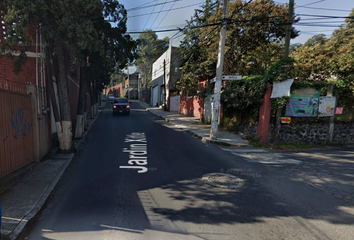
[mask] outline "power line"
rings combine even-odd
[[[155,6],[150,14],[148,19],[145,23],[143,29],[145,29],[146,25],[150,19],[151,16],[155,8]],[[158,0],[155,1],[158,2]]]
[[[171,10],[175,4],[175,1],[171,6],[169,10],[167,11],[165,15],[160,22],[157,27],[158,28],[163,21]]]
[[[155,19],[151,25],[150,29],[151,28],[152,28],[153,25],[160,14],[165,5],[165,4],[167,0],[165,0],[165,2],[160,10],[157,15]]]
[[[338,28],[338,25],[331,25],[319,24],[303,23],[297,23],[293,24],[296,25],[304,27],[327,27],[334,28]]]
[[[327,18],[333,18],[348,19],[354,19],[354,17],[347,16],[347,17],[340,16],[336,16],[320,15],[304,14],[298,14],[298,16],[305,16],[312,17]]]
[[[325,0],[321,0],[317,1],[314,2],[310,3],[309,3],[305,5],[300,6],[298,7],[303,7],[316,4],[322,2],[327,1]]]
[[[185,6],[174,8],[170,10],[164,10],[157,12],[152,12],[149,14],[141,14],[137,15],[129,16],[129,18],[140,17],[148,15],[157,14],[164,12],[175,11],[173,10],[178,10],[191,7],[194,6],[200,5],[198,2],[197,4],[193,4]]]
[[[304,8],[318,10],[333,11],[343,12],[347,12],[350,13],[351,11],[351,10],[335,9],[325,8],[309,7],[303,7],[302,6],[298,7],[298,8],[302,7],[300,8]]]
[[[165,1],[164,3],[157,3],[152,5],[146,6],[141,6],[129,9],[126,11],[134,11],[142,9],[150,8],[151,7],[155,7],[161,5],[163,5],[167,3],[175,3],[179,1],[183,1],[181,0],[173,0],[171,1],[167,1],[169,2]],[[153,1],[151,2],[157,2],[155,1],[157,0]]]
[[[128,11],[140,10],[139,9],[150,7],[149,6],[145,6],[146,5],[157,1],[155,0],[152,1],[141,5],[140,6],[128,9],[126,10]],[[145,7],[143,7],[144,5]]]
[[[183,30],[187,28],[187,26],[185,26],[185,27],[181,29],[181,28],[170,29],[160,30],[153,30],[153,32],[157,33],[164,32],[179,31]],[[196,26],[188,27],[191,29],[207,27],[212,26],[218,25],[221,23],[215,23],[211,24],[208,24],[200,26]],[[135,34],[144,33],[144,31],[139,31],[135,32],[127,32],[127,34]]]

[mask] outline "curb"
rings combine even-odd
[[[102,110],[99,109],[98,112],[98,114],[96,115],[87,129],[83,134],[82,138],[75,144],[74,145],[75,152],[77,152],[81,150],[81,146],[84,142],[86,139],[88,134],[92,127],[92,126],[98,118],[98,117],[100,114]]]
[[[145,110],[159,117],[172,124],[176,127],[182,130],[199,139],[203,142],[211,144],[226,146],[231,146],[242,147],[246,146],[243,144],[230,144],[226,142],[218,140],[213,140],[209,138],[200,136],[191,130],[181,127],[177,124],[173,123],[170,119],[161,115],[156,114],[147,107],[142,105],[143,104],[138,103],[141,107],[145,108]],[[249,146],[249,145],[245,145],[247,146]]]
[[[71,162],[74,156],[74,153],[70,153],[72,154],[68,154],[68,160],[57,174],[52,182],[47,188],[39,199],[35,206],[33,208],[21,221],[12,232],[9,236],[5,236],[4,240],[7,237],[12,240],[15,240],[21,234],[25,227],[29,222],[31,220],[35,217],[42,208],[49,196],[52,192],[59,181],[61,177]]]
[[[27,215],[23,217],[19,223],[9,235],[1,235],[2,239],[6,239],[15,240],[22,234],[26,226],[40,211],[57,184],[69,165],[71,164],[72,160],[76,153],[71,153],[69,154],[62,154],[61,156],[67,160],[48,187],[44,191],[44,192]],[[4,182],[0,184],[2,191],[6,191],[6,187],[9,186],[20,178],[38,163],[34,163],[24,167],[24,169],[14,177],[10,177],[4,180]],[[74,145],[75,152],[80,150],[83,143],[86,139],[89,131],[91,130],[92,126],[95,122],[100,114],[102,110],[99,109],[97,114],[92,121],[84,133],[82,138]],[[50,158],[53,159],[60,157],[60,154]]]

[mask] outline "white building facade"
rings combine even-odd
[[[180,71],[179,69],[181,64],[181,60],[179,48],[170,46],[167,51],[166,51],[153,63],[152,70],[152,77],[151,98],[151,102],[152,106],[166,106],[168,110],[169,108],[168,100],[170,96],[172,91],[174,91],[174,87],[175,83],[179,80],[180,76]]]

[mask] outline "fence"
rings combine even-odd
[[[32,124],[33,123],[31,103],[31,98],[26,94],[5,89],[0,89],[0,177],[8,174],[30,163],[35,161],[34,146],[34,130]]]

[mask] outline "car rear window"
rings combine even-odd
[[[115,98],[114,103],[128,103],[128,99],[116,99]]]

